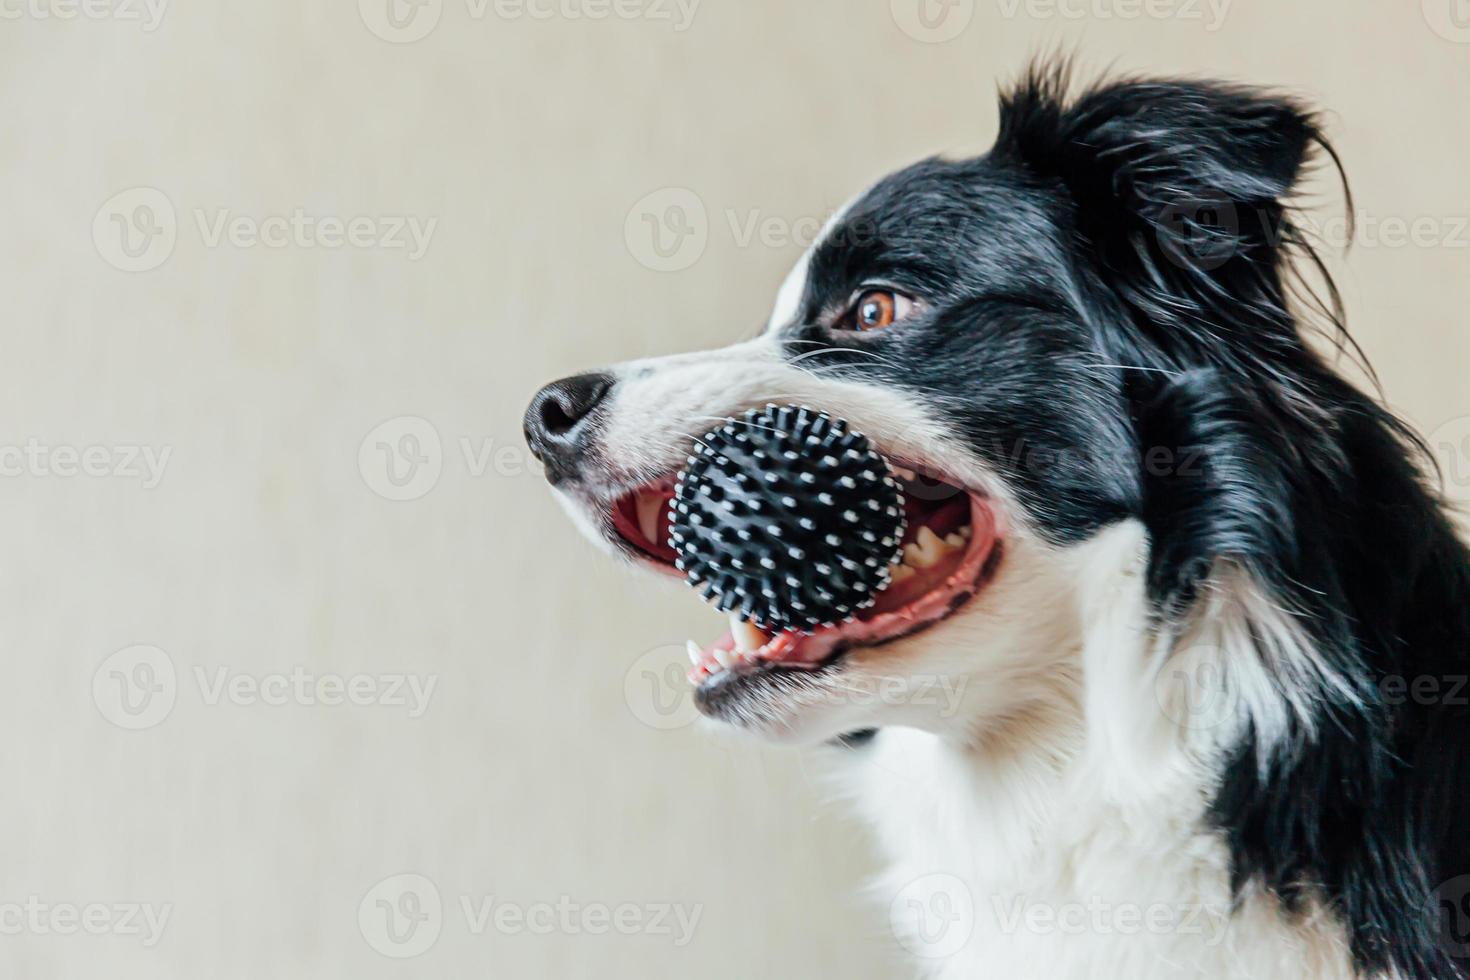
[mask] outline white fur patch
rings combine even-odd
[[[799,311],[800,303],[804,293],[812,251],[808,249],[793,267],[779,289],[773,309],[768,322],[768,330],[775,330],[793,323]]]
[[[799,311],[799,305],[805,289],[807,276],[813,251],[825,240],[829,238],[833,230],[861,196],[849,200],[829,217],[818,234],[812,246],[807,249],[789,272],[778,292],[768,324],[768,330],[775,330],[792,324]]]
[[[1308,736],[1315,731],[1320,705],[1329,701],[1358,704],[1358,694],[1322,658],[1297,616],[1269,594],[1257,581],[1234,563],[1221,562],[1216,565],[1178,638],[1165,635],[1156,645],[1151,677],[1169,670],[1186,698],[1175,705],[1172,713],[1195,738],[1191,740],[1198,751],[1228,748],[1251,727],[1256,735],[1259,764],[1264,768],[1277,752],[1290,750],[1293,730]]]
[[[1072,647],[1059,657],[1044,638],[1015,637],[1037,666],[1028,696],[1008,715],[991,715],[970,740],[900,728],[884,729],[869,748],[844,754],[842,785],[874,828],[891,865],[873,888],[899,943],[914,955],[927,976],[951,980],[985,978],[1176,980],[1182,977],[1267,980],[1346,980],[1354,976],[1343,928],[1318,902],[1300,921],[1289,921],[1273,896],[1257,890],[1232,903],[1227,845],[1203,821],[1214,772],[1187,725],[1177,726],[1163,703],[1138,690],[1152,651],[1140,560],[1146,555],[1142,527],[1128,522],[1067,553],[1037,548],[1019,557],[1008,599],[1030,614],[1037,605],[1049,604],[1052,622],[1076,626]],[[927,643],[963,656],[967,635],[942,629]],[[1218,720],[1227,727],[1240,721],[1226,712]],[[1128,715],[1141,712],[1153,720],[1142,723]]]

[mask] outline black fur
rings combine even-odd
[[[1422,445],[1382,404],[1343,379],[1309,339],[1315,322],[1342,348],[1351,348],[1329,279],[1322,302],[1296,278],[1296,268],[1322,266],[1291,220],[1290,194],[1314,152],[1335,160],[1312,115],[1292,99],[1241,87],[1193,81],[1121,81],[1069,98],[1066,68],[1042,67],[1002,100],[1002,130],[993,152],[977,160],[922,162],[885,180],[855,206],[813,256],[803,308],[783,337],[806,367],[915,389],[1016,488],[1039,527],[1058,543],[1079,541],[1121,518],[1139,518],[1151,536],[1150,590],[1162,621],[1182,621],[1208,575],[1227,564],[1246,572],[1295,615],[1321,655],[1321,676],[1280,676],[1315,706],[1282,745],[1266,752],[1253,734],[1239,745],[1212,806],[1213,817],[1232,848],[1237,886],[1259,881],[1293,906],[1309,895],[1324,897],[1347,924],[1359,968],[1427,978],[1470,977],[1470,938],[1445,932],[1469,919],[1470,847],[1458,829],[1470,821],[1470,690],[1452,691],[1470,669],[1470,559],[1422,469]],[[902,329],[864,335],[832,329],[833,316],[857,288],[876,281],[922,298],[928,310]],[[1406,690],[1426,677],[1439,682],[1434,699]]]

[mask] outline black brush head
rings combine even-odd
[[[729,420],[703,437],[678,480],[670,525],[670,542],[688,582],[723,611],[733,610],[768,632],[811,630],[844,621],[871,604],[890,579],[889,565],[899,556],[905,526],[903,494],[885,459],[873,450],[867,438],[842,421],[804,406],[768,406]]]

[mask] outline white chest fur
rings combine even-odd
[[[1345,980],[1354,976],[1340,926],[1325,913],[1289,918],[1271,895],[1256,890],[1235,904],[1229,888],[1227,848],[1201,821],[1205,802],[1189,771],[1159,772],[1159,792],[1145,805],[1126,809],[1104,800],[1103,781],[1080,769],[1076,740],[1048,726],[1028,726],[986,748],[958,747],[934,735],[905,729],[889,729],[842,761],[845,785],[874,829],[890,866],[875,884],[875,894],[900,943],[916,958],[924,976],[953,980],[987,978],[1002,980],[1180,980],[1186,978],[1274,980]]]

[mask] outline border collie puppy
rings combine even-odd
[[[979,159],[923,161],[881,180],[838,213],[781,287],[763,334],[719,350],[637,361],[549,384],[526,413],[527,437],[573,521],[609,550],[659,572],[674,573],[665,533],[672,482],[697,436],[750,407],[799,402],[848,420],[894,462],[913,502],[903,563],[875,605],[849,624],[776,639],[741,621],[708,650],[695,648],[696,702],[707,717],[775,739],[836,745],[836,765],[889,861],[878,887],[905,944],[930,976],[1107,980],[1203,978],[1456,978],[1470,976],[1470,567],[1416,435],[1320,354],[1311,329],[1350,347],[1330,280],[1320,303],[1293,270],[1321,266],[1293,220],[1291,193],[1314,155],[1336,162],[1313,114],[1289,97],[1232,85],[1184,80],[1119,80],[1071,95],[1065,67],[1040,65],[1003,98],[995,147]]]

